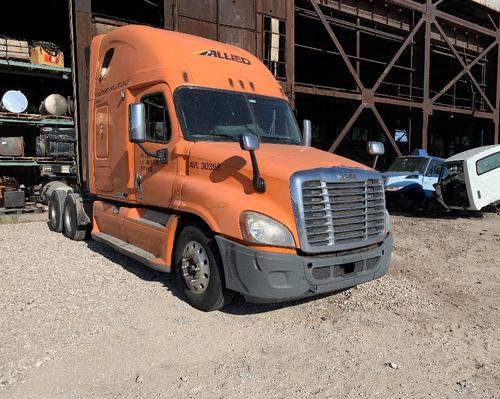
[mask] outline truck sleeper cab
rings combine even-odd
[[[282,88],[265,66],[254,56],[236,47],[184,34],[139,26],[127,26],[94,38],[91,49],[88,148],[90,194],[84,199],[77,194],[60,190],[53,192],[51,227],[74,239],[81,239],[86,225],[91,225],[93,238],[126,254],[157,270],[175,273],[181,282],[186,299],[192,306],[205,311],[217,309],[227,304],[236,291],[252,302],[277,302],[336,291],[381,277],[388,271],[392,248],[391,224],[385,208],[384,185],[380,174],[356,162],[303,145],[301,134]],[[92,212],[84,210],[87,203],[91,204]]]

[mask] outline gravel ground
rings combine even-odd
[[[482,220],[461,218],[434,220],[394,217],[395,247],[390,273],[381,279],[335,295],[277,306],[251,305],[238,301],[226,310],[207,314],[196,311],[183,302],[169,276],[151,271],[95,242],[72,242],[48,230],[44,222],[0,224],[0,398],[311,398],[500,398],[500,272],[500,217],[491,215]]]

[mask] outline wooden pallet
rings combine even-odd
[[[45,115],[37,114],[21,113],[17,114],[8,112],[0,112],[0,117],[15,119],[30,120],[36,121],[45,120],[72,120],[74,119],[70,116],[61,116]]]
[[[34,214],[43,213],[44,211],[45,210],[41,207],[31,206],[27,206],[23,208],[0,208],[0,216],[26,214],[26,213],[30,214]]]

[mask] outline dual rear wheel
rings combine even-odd
[[[56,190],[51,193],[49,204],[49,218],[48,223],[49,227],[52,231],[62,233],[69,239],[77,241],[81,241],[85,239],[87,231],[87,225],[79,225],[77,211],[77,202],[80,201],[80,196],[70,191],[60,190]]]

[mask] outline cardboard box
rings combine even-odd
[[[11,59],[23,61],[30,61],[30,56],[28,42],[9,39],[4,38],[0,38],[0,59]]]
[[[30,58],[32,64],[40,64],[60,67],[64,67],[64,56],[63,52],[49,53],[40,46],[36,46],[31,48],[30,53],[31,54]]]

